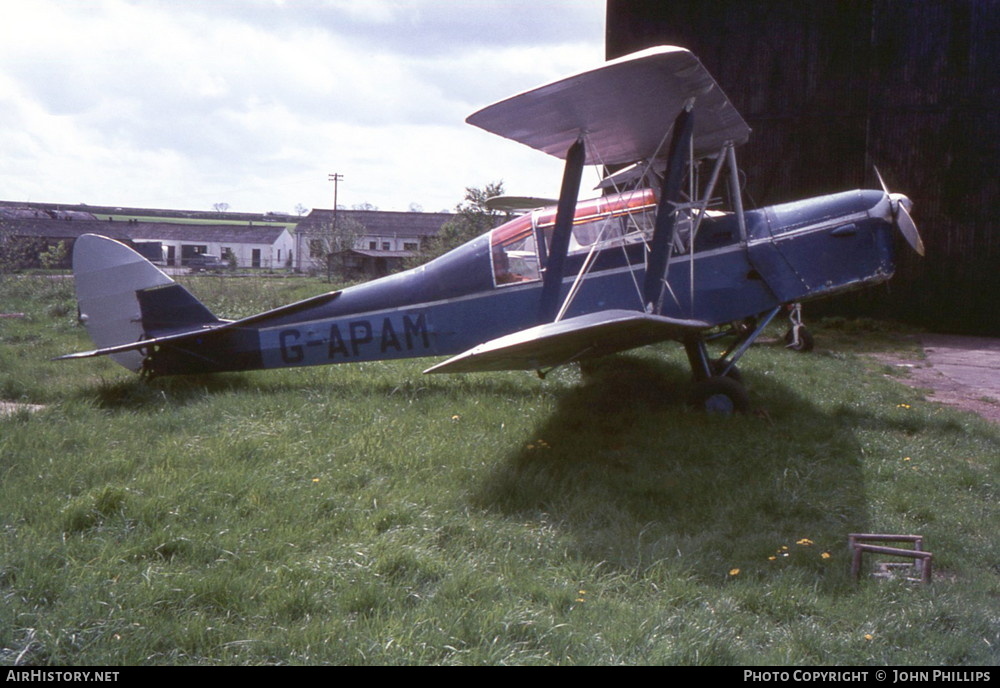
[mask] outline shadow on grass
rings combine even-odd
[[[296,393],[317,392],[331,399],[357,400],[362,397],[415,399],[420,397],[437,396],[462,399],[470,395],[483,395],[513,399],[534,397],[539,394],[538,388],[510,378],[477,375],[463,376],[422,376],[418,368],[404,368],[405,362],[373,362],[363,369],[354,364],[321,368],[173,376],[147,380],[137,376],[123,381],[105,382],[78,392],[80,398],[92,401],[101,409],[115,411],[160,410],[164,405],[181,406],[216,395],[252,391],[267,393],[292,392]]]
[[[695,573],[719,574],[754,562],[766,567],[780,547],[806,538],[816,547],[805,565],[819,568],[833,556],[818,556],[828,549],[842,551],[846,532],[864,529],[868,519],[861,481],[861,449],[850,426],[769,378],[750,379],[754,408],[765,410],[746,416],[719,418],[688,410],[684,402],[690,386],[686,369],[647,358],[624,356],[611,359],[596,372],[591,383],[567,391],[554,414],[542,420],[527,444],[494,469],[473,495],[473,502],[481,508],[506,514],[557,522],[573,539],[578,553],[604,565],[634,567],[672,559]]]
[[[145,380],[137,376],[124,381],[106,382],[79,392],[78,396],[84,399],[93,401],[99,409],[116,411],[129,411],[158,409],[167,404],[179,406],[201,400],[212,395],[252,388],[246,377],[240,374],[219,374],[215,375],[173,377]]]

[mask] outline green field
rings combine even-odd
[[[410,664],[993,665],[1000,659],[1000,426],[925,401],[862,352],[899,345],[892,331],[876,323],[835,322],[816,329],[817,350],[808,356],[763,343],[741,363],[755,412],[727,420],[687,410],[688,373],[680,347],[665,344],[610,359],[585,384],[571,367],[540,380],[527,373],[423,377],[424,360],[141,381],[106,359],[52,363],[51,356],[91,347],[76,321],[71,280],[27,277],[0,280],[0,311],[26,313],[26,318],[0,320],[0,399],[46,405],[0,418],[0,662],[10,665],[255,664]],[[922,533],[935,558],[934,583],[849,578],[848,532]],[[198,278],[185,283],[221,316],[237,317],[326,290],[321,281]]]
[[[247,226],[255,224],[249,220],[229,219],[220,213],[219,218],[199,218],[156,216],[124,215],[96,213],[95,217],[99,220],[119,222],[127,222],[131,220],[147,223],[175,223],[189,225],[232,225]],[[297,226],[298,222],[257,221],[255,227],[279,227],[292,230]]]

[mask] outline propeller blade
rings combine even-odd
[[[925,256],[925,249],[918,230],[909,213],[903,203],[897,201],[894,206],[896,211],[895,216],[896,225],[908,243],[918,255]]]
[[[907,209],[907,204],[911,203],[903,194],[893,194],[889,189],[877,167],[873,165],[874,171],[883,190],[889,198],[894,222],[906,241],[920,257],[925,255],[925,249],[918,230]]]
[[[882,188],[886,194],[890,194],[890,191],[884,180],[877,167],[873,165],[873,168],[880,184]]]

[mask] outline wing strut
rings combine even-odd
[[[681,200],[680,195],[694,124],[693,113],[691,103],[681,111],[674,122],[667,167],[662,185],[643,288],[643,299],[647,312],[653,313],[658,310],[663,288],[663,278],[666,270],[675,227],[677,214],[675,204]]]
[[[559,305],[559,294],[563,277],[565,258],[568,251],[579,190],[586,157],[585,145],[582,138],[578,138],[567,153],[555,224],[543,276],[543,282],[538,319],[540,324],[549,323],[555,319]]]

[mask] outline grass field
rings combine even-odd
[[[133,220],[140,222],[157,223],[177,223],[189,225],[203,224],[212,225],[235,225],[248,226],[254,223],[248,220],[231,219],[220,213],[219,218],[200,218],[157,216],[123,215],[95,213],[95,217],[99,220],[105,220],[119,222],[126,222]],[[291,230],[299,223],[296,222],[258,221],[256,226],[273,227],[280,227]]]
[[[818,351],[805,356],[768,344],[756,346],[741,364],[755,413],[723,420],[686,410],[687,373],[680,347],[665,345],[610,359],[586,384],[568,367],[540,380],[526,373],[423,377],[424,360],[142,381],[106,360],[51,362],[50,357],[91,346],[76,321],[71,281],[34,277],[0,281],[0,311],[26,313],[26,318],[0,320],[0,399],[46,405],[0,419],[0,664],[528,664],[947,665],[996,664],[1000,656],[1000,427],[927,402],[861,354],[866,350],[910,345],[876,323],[837,322],[816,330]],[[850,580],[848,532],[922,533],[935,558],[935,581],[926,587],[902,581]],[[320,281],[198,278],[187,284],[222,316],[240,316],[327,289]]]

